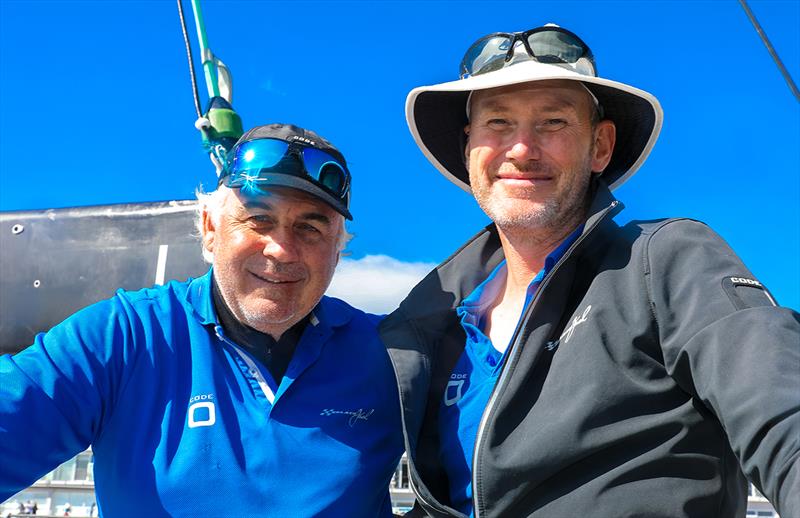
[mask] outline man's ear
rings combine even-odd
[[[604,171],[611,159],[615,145],[616,137],[616,129],[614,123],[609,120],[603,120],[598,123],[593,136],[594,140],[592,149],[591,166],[592,173],[600,173]]]
[[[214,243],[215,238],[216,226],[212,215],[207,206],[202,209],[201,217],[202,227],[202,241],[203,247],[207,252],[213,253]]]

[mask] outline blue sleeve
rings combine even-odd
[[[45,334],[39,334],[32,345],[15,355],[0,355],[0,457],[2,464],[0,471],[0,502],[27,487],[60,464],[87,448],[100,433],[114,406],[114,397],[121,382],[122,365],[130,360],[130,326],[122,299],[118,296],[113,299],[95,304],[75,314]]]

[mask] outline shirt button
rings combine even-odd
[[[488,364],[493,367],[496,366],[496,361],[494,357],[493,356],[489,356],[488,359]]]

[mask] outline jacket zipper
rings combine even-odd
[[[418,496],[419,495],[419,491],[414,481],[414,477],[409,472],[409,484],[416,499],[420,502],[424,503],[429,507],[441,511],[438,506],[432,504],[426,500]],[[426,513],[427,515],[427,510]]]
[[[497,398],[498,390],[507,381],[508,366],[515,358],[519,348],[517,343],[521,330],[530,318],[537,304],[541,294],[564,262],[571,256],[573,252],[597,227],[620,202],[615,199],[599,216],[596,220],[572,245],[569,249],[542,281],[534,297],[525,312],[513,334],[509,353],[501,369],[499,378],[493,389],[480,421],[476,436],[472,462],[473,518],[480,518],[481,514],[478,504],[479,500],[477,480],[477,461],[485,427]]]

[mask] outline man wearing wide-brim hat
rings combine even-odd
[[[428,275],[380,328],[398,376],[412,485],[417,497],[416,514],[433,516],[662,517],[742,517],[746,511],[747,478],[786,516],[800,516],[800,428],[798,386],[800,327],[798,313],[780,306],[720,237],[699,221],[667,219],[617,225],[612,219],[624,206],[610,193],[641,167],[658,137],[663,113],[654,95],[598,76],[592,52],[578,36],[552,24],[522,33],[496,33],[479,39],[464,55],[459,81],[414,89],[407,98],[407,118],[413,137],[430,162],[455,184],[471,193],[493,222]]]

